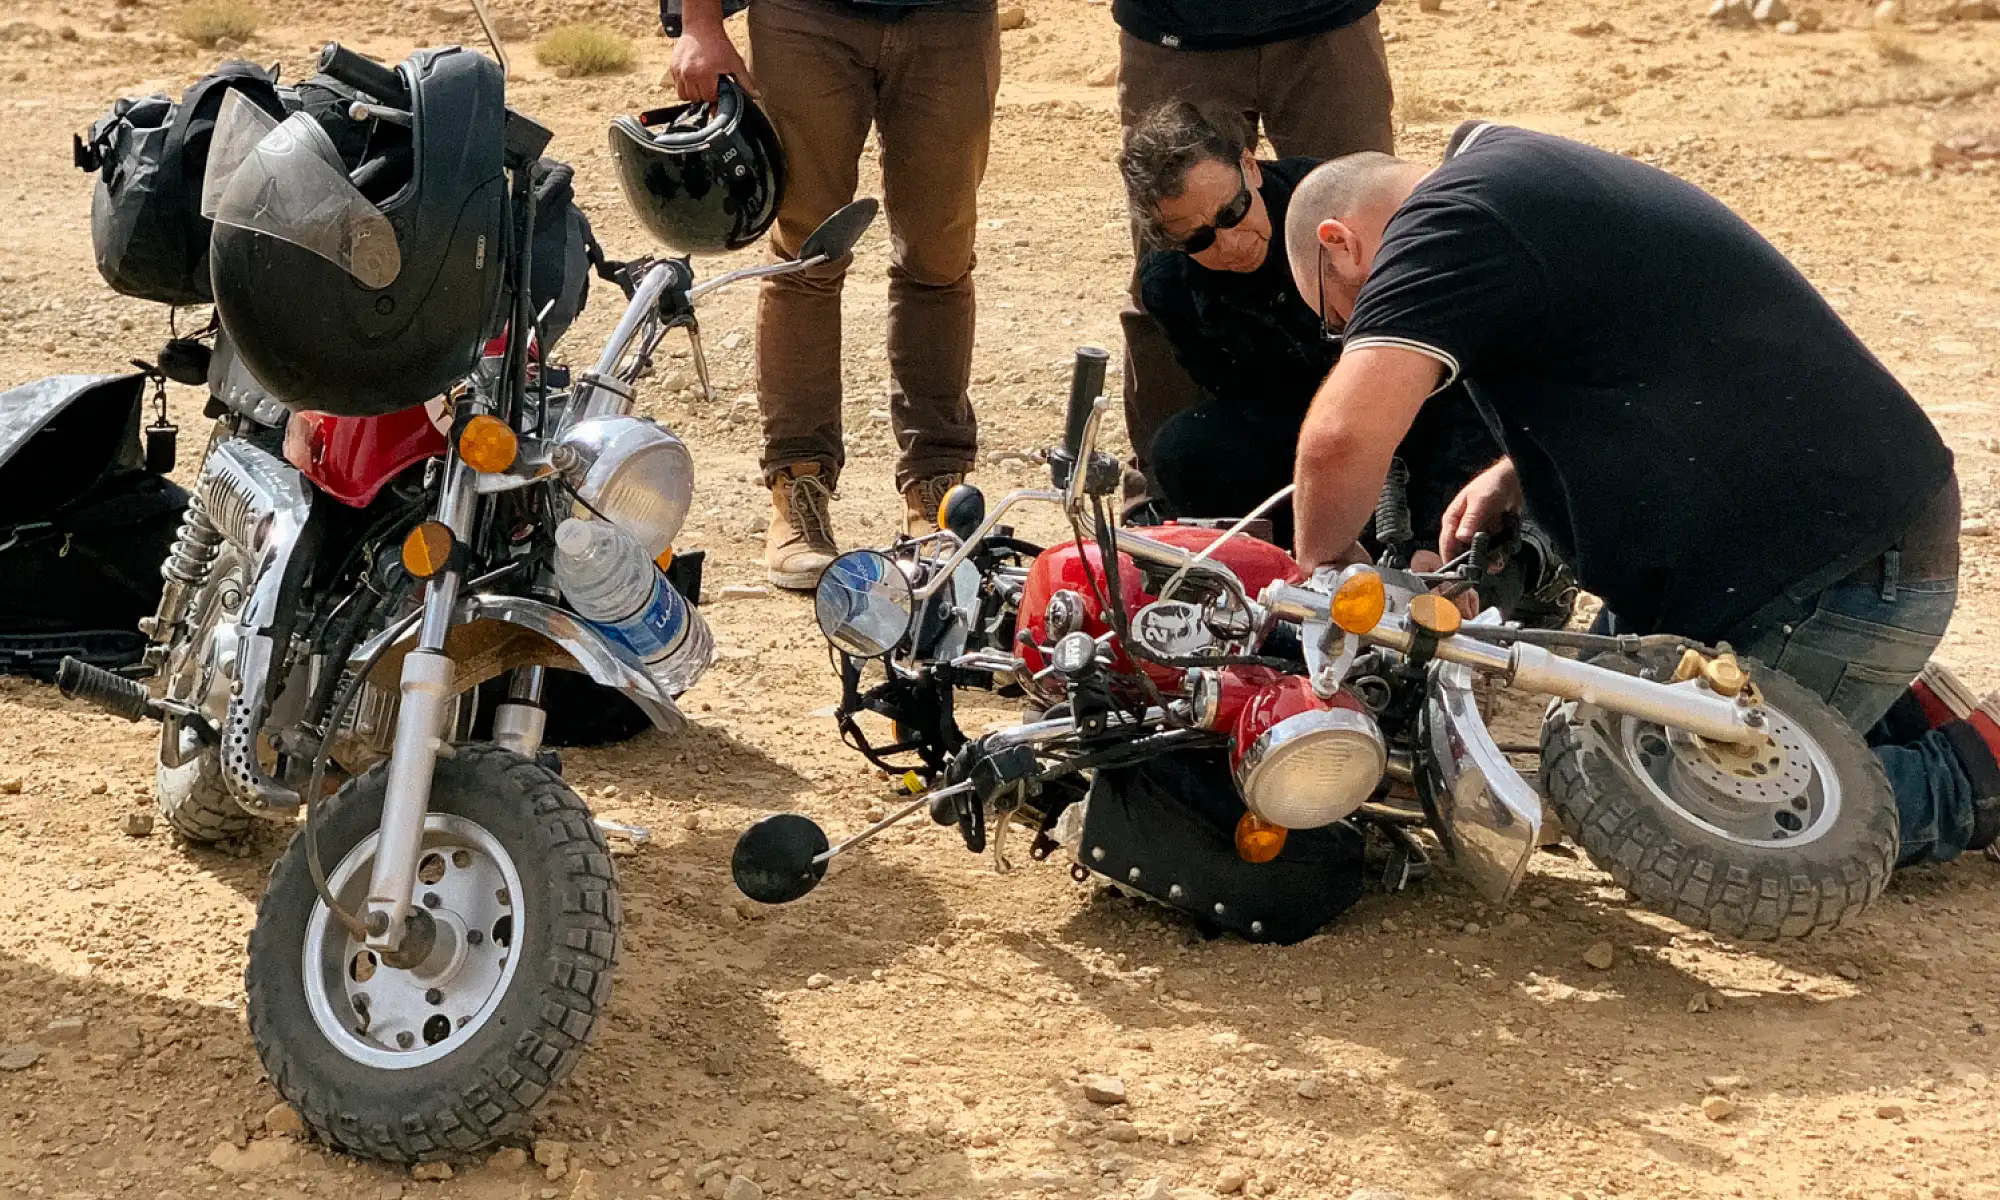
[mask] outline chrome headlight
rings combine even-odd
[[[555,460],[566,481],[581,499],[573,514],[583,519],[598,513],[631,535],[655,558],[666,551],[684,524],[693,500],[693,465],[691,453],[681,440],[649,420],[631,416],[603,416],[580,421],[562,436]]]
[[[1317,828],[1348,817],[1376,790],[1386,767],[1386,744],[1372,717],[1342,706],[1296,712],[1272,723],[1255,736],[1235,766],[1235,779],[1248,808],[1264,821],[1291,829]]]

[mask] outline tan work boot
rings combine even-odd
[[[905,503],[905,532],[913,538],[938,532],[939,510],[946,494],[964,481],[964,474],[942,474],[918,480],[902,490]]]
[[[765,556],[769,581],[787,590],[813,591],[824,569],[838,553],[831,525],[830,506],[832,495],[818,464],[808,463],[784,467],[771,486],[773,509],[767,533]]]

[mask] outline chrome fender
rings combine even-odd
[[[1472,671],[1464,665],[1439,663],[1434,669],[1423,734],[1428,798],[1441,838],[1455,863],[1485,900],[1499,905],[1515,891],[1540,840],[1544,814],[1541,798],[1498,747],[1477,708]]]
[[[477,594],[459,600],[444,651],[454,664],[453,694],[463,693],[517,666],[539,666],[577,671],[630,697],[660,730],[672,733],[682,730],[687,722],[674,700],[630,650],[605,637],[583,619],[557,606],[517,596]],[[370,691],[391,699],[389,706],[363,704],[356,732],[367,738],[394,728],[393,698],[398,692],[403,657],[417,646],[416,622],[405,620],[358,645],[348,663],[349,669],[358,671],[379,655],[368,675]]]

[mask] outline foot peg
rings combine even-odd
[[[134,722],[158,715],[144,685],[71,656],[66,656],[59,662],[56,683],[64,697],[86,701],[111,714]]]

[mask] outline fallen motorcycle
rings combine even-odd
[[[742,280],[800,270],[846,254],[874,218],[873,200],[831,217],[792,260],[696,281],[688,259],[638,260],[619,272],[630,301],[592,369],[571,375],[547,362],[544,315],[531,310],[537,160],[552,134],[527,117],[504,109],[505,305],[473,371],[432,402],[368,417],[285,411],[231,353],[227,321],[209,371],[222,416],[170,561],[144,682],[69,659],[61,688],[126,718],[160,721],[159,801],[175,827],[196,840],[230,836],[260,817],[301,824],[260,901],[246,971],[249,1027],[269,1077],[320,1139],[354,1153],[400,1162],[474,1151],[525,1128],[535,1107],[574,1069],[608,1001],[622,915],[616,875],[592,814],[542,749],[550,675],[570,671],[626,696],[662,731],[684,726],[675,700],[710,664],[714,644],[696,607],[699,555],[672,555],[693,497],[693,458],[675,435],[632,412],[635,392],[669,332],[685,330],[706,385],[695,307],[705,295]],[[244,173],[299,162],[301,135],[232,95],[222,103],[205,191],[230,201],[255,185],[242,217],[271,239],[295,236],[275,220],[296,181],[217,178],[218,161]],[[502,64],[464,50],[425,51],[395,70],[330,44],[319,69],[355,92],[358,117],[408,128],[415,72],[461,72],[490,98],[503,86]],[[377,270],[357,219],[313,251],[358,272]],[[506,688],[486,735],[475,737],[474,689],[498,679]],[[375,213],[341,197],[339,171],[301,210]]]
[[[1671,636],[1604,637],[1504,623],[1492,608],[1468,621],[1448,596],[1482,580],[1489,548],[1483,543],[1429,575],[1364,565],[1303,576],[1288,555],[1233,528],[1116,528],[1105,507],[1120,478],[1115,460],[1094,451],[1106,355],[1089,346],[1078,352],[1063,447],[1050,455],[1054,489],[1012,492],[992,507],[969,485],[945,497],[938,533],[836,558],[817,589],[816,614],[841,676],[841,733],[875,765],[903,774],[908,803],[836,845],[806,816],[775,814],[742,834],[732,862],[738,887],[762,903],[791,902],[817,887],[832,860],[921,811],[1006,870],[1021,839],[1031,860],[1065,855],[1078,882],[1105,881],[1251,939],[1290,942],[1312,934],[1360,896],[1365,860],[1396,890],[1432,868],[1423,829],[1485,900],[1503,904],[1519,885],[1534,851],[1563,832],[1645,905],[1690,925],[1749,940],[1799,937],[1850,920],[1882,891],[1896,853],[1896,808],[1885,778],[1860,737],[1816,696],[1772,668]],[[1492,735],[1477,703],[1476,681],[1508,693],[1551,699],[1542,723],[1537,793]],[[1029,711],[1019,725],[969,738],[955,720],[954,694],[968,688],[1024,698]],[[1075,537],[1047,548],[1019,539],[1003,518],[1029,502],[1059,507]]]

